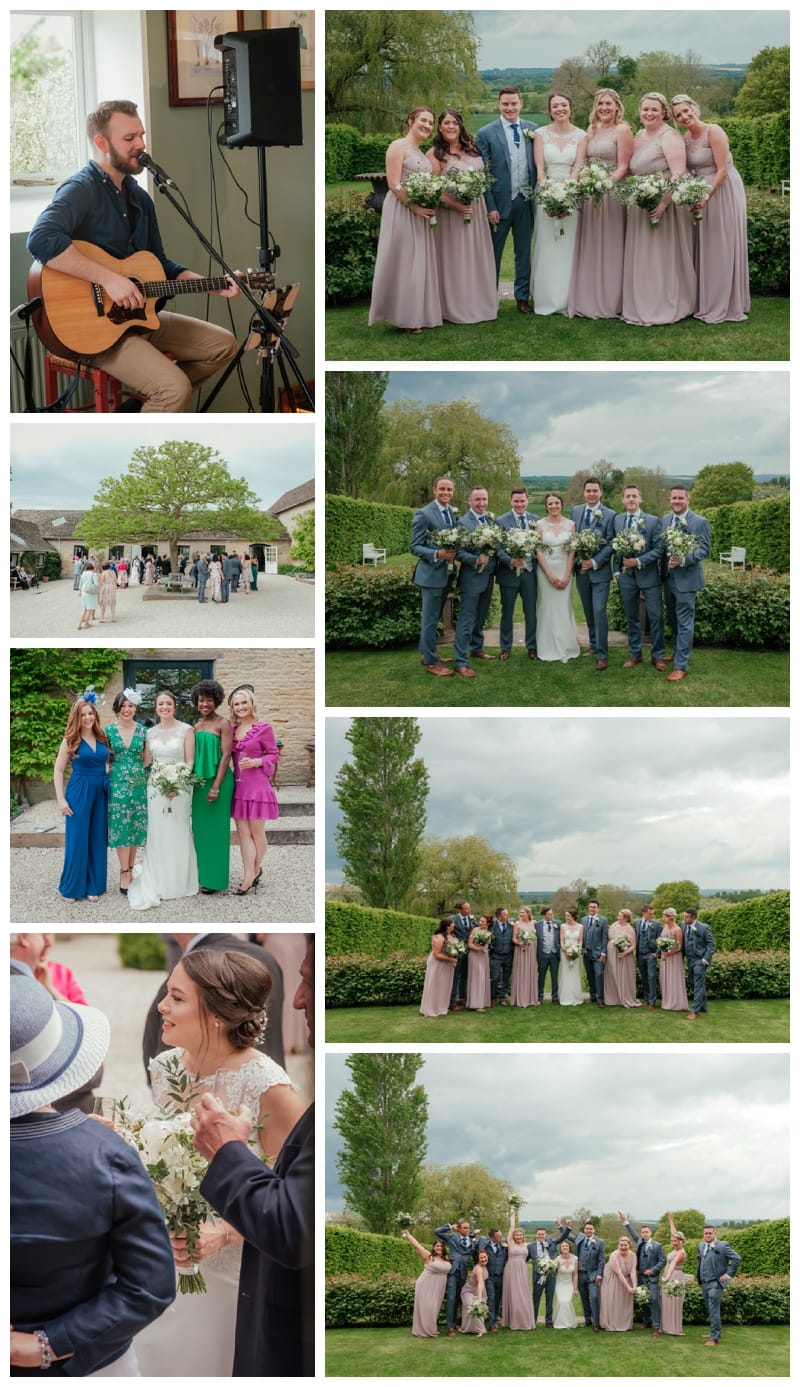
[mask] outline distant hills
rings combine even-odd
[[[483,81],[491,85],[498,83],[550,84],[556,70],[552,67],[538,67],[528,68],[516,67],[503,69],[489,68],[480,70],[479,74]],[[702,70],[709,76],[745,76],[748,67],[748,63],[706,64]]]
[[[552,485],[556,489],[563,487],[565,483],[571,479],[573,472],[566,474],[523,474],[521,479],[531,491],[538,490]],[[775,481],[781,476],[785,476],[786,472],[778,473],[754,473],[755,483],[766,483]],[[670,473],[670,481],[692,483],[693,477],[688,474],[674,474]]]

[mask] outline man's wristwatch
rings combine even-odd
[[[40,1366],[42,1370],[46,1370],[50,1368],[54,1360],[54,1354],[47,1335],[43,1329],[38,1329],[33,1331],[34,1335],[39,1342],[41,1350],[42,1360]]]

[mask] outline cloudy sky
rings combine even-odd
[[[197,442],[216,449],[226,461],[232,476],[245,479],[267,509],[286,491],[314,477],[314,424],[280,417],[246,422],[222,423],[210,416],[189,416],[179,422],[166,422],[159,416],[128,415],[123,429],[113,419],[60,420],[55,416],[12,425],[11,484],[12,509],[52,508],[79,509],[90,505],[100,479],[127,471],[134,448],[175,440]]]
[[[467,371],[391,372],[385,398],[388,403],[406,396],[426,403],[461,398],[472,399],[487,417],[507,424],[517,438],[523,464],[522,473],[568,475],[605,457],[620,468],[643,465],[690,476],[707,464],[737,460],[746,462],[756,473],[789,473],[789,372],[702,372],[690,366],[680,372],[592,371],[587,372]]]
[[[431,774],[426,833],[444,837],[479,834],[515,860],[520,889],[555,889],[577,878],[647,890],[666,880],[691,879],[703,889],[788,888],[788,721],[784,718],[563,717],[503,716],[463,718],[449,715],[418,720],[423,735],[417,749]],[[326,719],[327,880],[343,880],[333,835],[340,809],[332,801],[334,775],[351,750],[345,736],[350,719]]]
[[[603,40],[616,44],[628,57],[659,50],[683,54],[690,50],[710,64],[746,63],[765,45],[783,45],[789,42],[788,10],[759,10],[754,7],[738,9],[690,10],[644,7],[639,10],[604,10],[585,4],[576,10],[548,6],[539,10],[473,10],[476,31],[481,40],[479,68],[556,66],[567,57],[580,57],[590,44]]]
[[[428,1160],[445,1164],[479,1162],[512,1182],[527,1205],[521,1216],[553,1218],[585,1205],[597,1214],[621,1208],[637,1219],[660,1216],[668,1207],[699,1208],[709,1218],[776,1218],[788,1215],[788,1056],[771,1053],[720,1054],[673,1052],[667,1062],[640,1054],[547,1052],[539,1047],[535,1052],[460,1055],[456,1062],[451,1055],[428,1052],[418,1077],[429,1097]],[[336,1098],[351,1078],[343,1053],[326,1057],[326,1195],[328,1212],[340,1211],[344,1203],[334,1163],[342,1138],[331,1126]]]

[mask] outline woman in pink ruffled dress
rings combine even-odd
[[[233,894],[244,895],[257,886],[263,873],[263,862],[267,849],[265,821],[279,818],[278,800],[270,780],[277,769],[280,752],[271,726],[263,721],[257,721],[253,686],[245,684],[233,690],[227,699],[232,712],[234,787],[231,815],[235,821],[242,859],[243,879],[240,886]]]

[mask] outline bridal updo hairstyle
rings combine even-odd
[[[216,1020],[224,1025],[227,1039],[235,1050],[245,1050],[260,1043],[267,1029],[267,1006],[272,987],[272,978],[267,966],[246,954],[233,950],[213,950],[198,948],[185,953],[180,964],[197,990],[201,1024],[205,1035]]]

